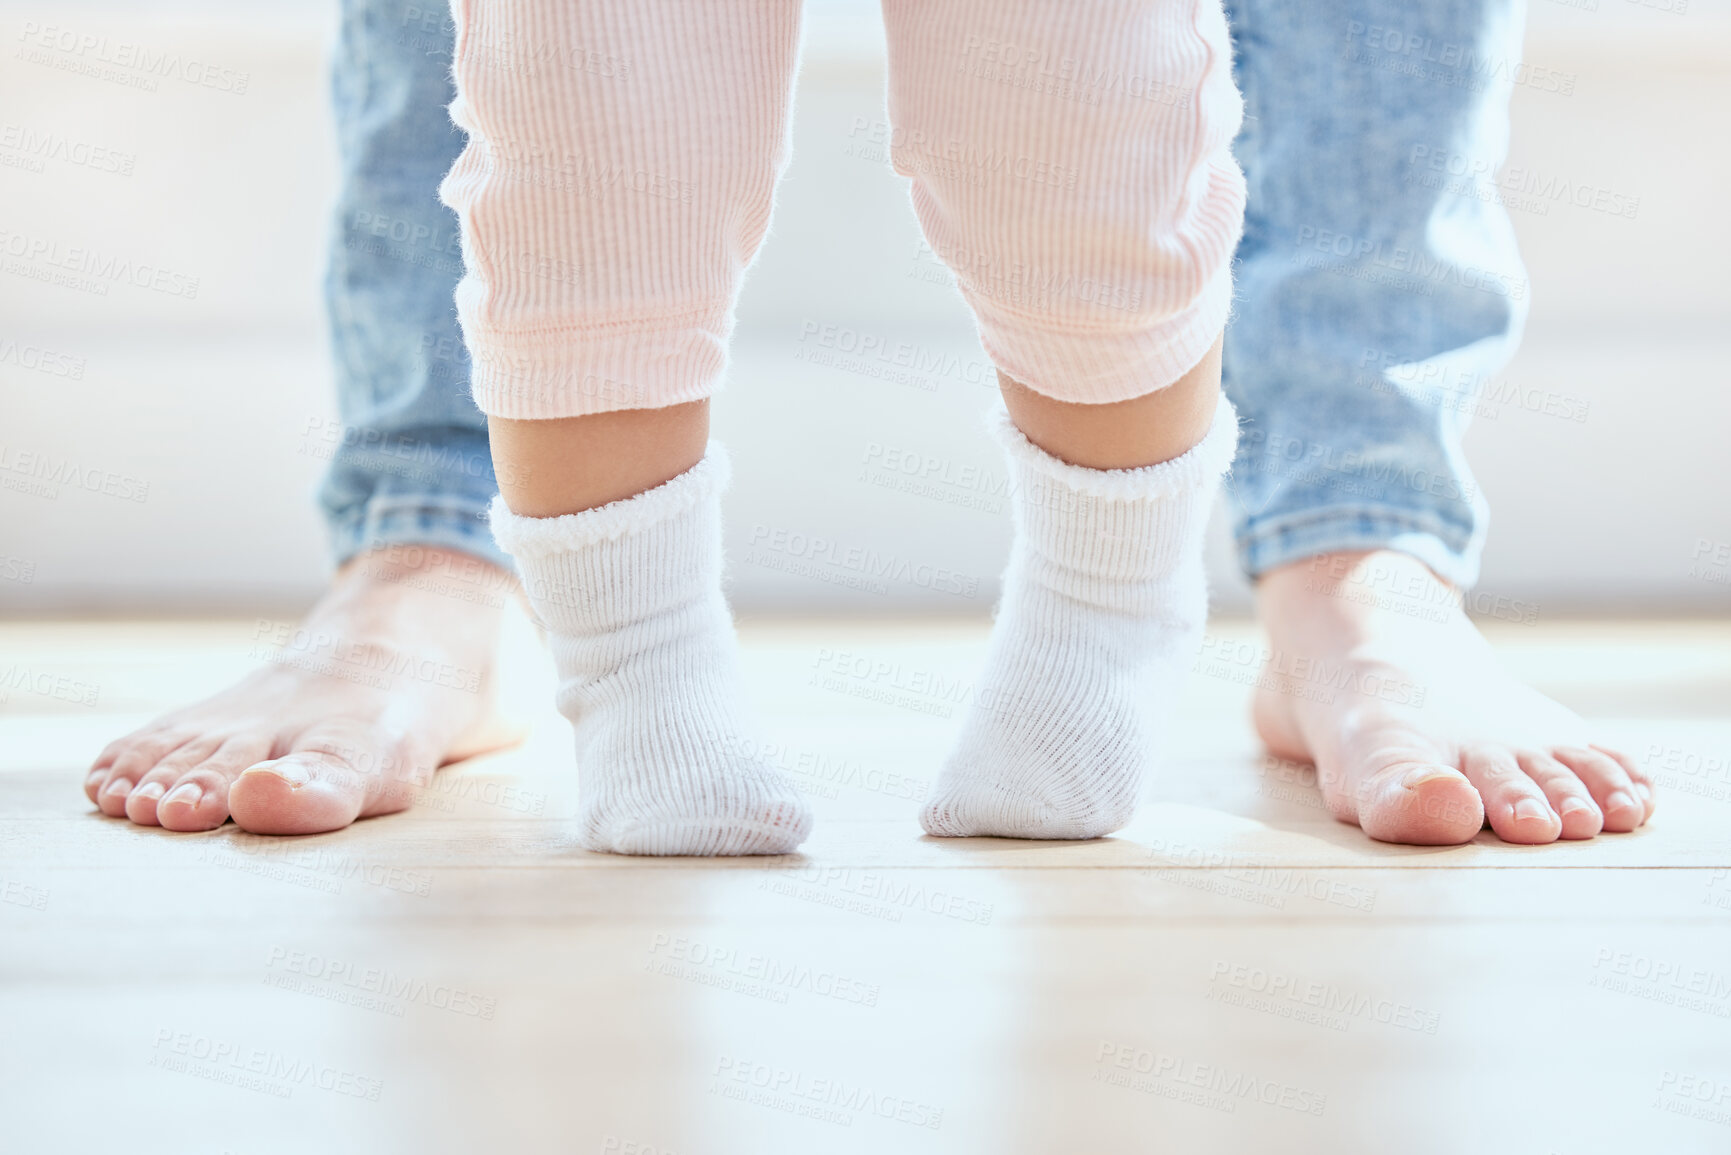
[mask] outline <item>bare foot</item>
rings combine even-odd
[[[1404,553],[1381,552],[1329,554],[1265,574],[1257,589],[1260,610],[1272,650],[1254,708],[1256,727],[1271,753],[1316,765],[1326,802],[1337,818],[1360,825],[1372,838],[1391,842],[1440,845],[1469,841],[1486,825],[1507,842],[1533,844],[1635,830],[1654,810],[1652,783],[1629,756],[1594,743],[1582,718],[1510,676],[1459,606],[1457,594],[1420,562]]]
[[[84,786],[87,794],[105,814],[178,831],[209,831],[231,818],[244,830],[267,834],[301,834],[335,830],[362,818],[405,809],[439,766],[510,744],[518,737],[495,714],[494,665],[503,604],[515,588],[514,578],[472,556],[440,549],[398,546],[361,555],[345,566],[300,627],[262,623],[256,642],[267,664],[225,692],[174,713],[109,744],[93,764]]]

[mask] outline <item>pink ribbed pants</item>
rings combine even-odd
[[[454,119],[470,136],[440,195],[460,215],[466,271],[456,293],[479,408],[496,417],[537,420],[671,405],[710,396],[722,380],[738,287],[768,228],[775,184],[788,151],[790,101],[799,39],[800,0],[456,0]],[[1229,149],[1242,117],[1220,0],[885,0],[893,166],[911,180],[913,204],[931,249],[952,268],[991,359],[1009,377],[1062,402],[1107,403],[1138,397],[1173,383],[1200,360],[1224,327],[1231,296],[1229,262],[1241,229],[1245,186]]]

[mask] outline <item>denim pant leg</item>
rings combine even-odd
[[[343,180],[326,284],[343,423],[311,435],[331,464],[320,494],[339,563],[366,549],[409,543],[453,548],[511,567],[492,539],[484,513],[497,490],[483,416],[470,399],[468,357],[457,324],[452,293],[463,270],[457,219],[438,199],[437,187],[466,142],[446,111],[454,93],[450,72],[454,30],[446,0],[343,0],[341,40],[332,71]]]
[[[1512,356],[1524,321],[1529,291],[1508,216],[1496,197],[1494,178],[1507,150],[1509,96],[1519,68],[1524,3],[1514,0],[1230,0],[1238,80],[1246,98],[1246,125],[1236,147],[1250,189],[1246,230],[1237,254],[1237,300],[1225,341],[1223,381],[1246,426],[1231,479],[1240,562],[1252,579],[1281,565],[1331,551],[1390,548],[1410,553],[1462,587],[1476,580],[1488,512],[1460,449],[1468,415],[1480,386]]]

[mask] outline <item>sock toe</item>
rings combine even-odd
[[[1123,828],[1133,816],[1134,805],[1104,805],[1092,798],[1072,799],[1072,805],[1064,805],[1046,797],[977,782],[964,787],[959,785],[939,794],[922,809],[919,819],[924,830],[934,837],[1004,837],[1041,841],[1088,840],[1106,836]]]
[[[810,813],[790,807],[786,813],[768,815],[758,822],[719,817],[672,820],[658,823],[631,822],[623,825],[609,837],[585,844],[587,849],[624,855],[709,857],[766,856],[792,853],[810,833]]]

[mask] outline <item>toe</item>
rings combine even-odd
[[[147,826],[159,825],[156,814],[158,803],[172,783],[165,775],[153,771],[138,783],[124,799],[124,814],[134,823]]]
[[[1438,763],[1403,761],[1389,764],[1366,776],[1356,794],[1356,815],[1358,823],[1368,836],[1381,841],[1418,845],[1453,845],[1471,841],[1483,827],[1484,813],[1478,792],[1457,769]]]
[[[116,817],[126,815],[127,799],[135,786],[164,758],[197,738],[196,734],[167,729],[147,732],[124,739],[108,748],[87,777],[86,792],[105,814]],[[96,777],[99,772],[104,776],[99,782]]]
[[[1475,747],[1463,752],[1462,769],[1483,800],[1484,812],[1491,828],[1503,841],[1519,844],[1541,844],[1555,841],[1562,833],[1562,823],[1537,782],[1524,771],[1512,751],[1497,747]]]
[[[1550,752],[1554,758],[1574,772],[1585,785],[1604,816],[1603,830],[1610,832],[1625,833],[1638,828],[1645,820],[1647,811],[1629,774],[1616,760],[1597,750],[1577,747],[1557,747]]]
[[[1656,807],[1656,795],[1651,779],[1632,757],[1618,750],[1594,744],[1589,749],[1610,758],[1629,776],[1636,795],[1643,804],[1644,810],[1642,824],[1651,819]]]
[[[113,776],[114,764],[137,745],[159,731],[154,730],[136,731],[114,740],[104,747],[87,772],[84,788],[87,796],[93,803],[100,804],[100,798],[108,782]]]
[[[224,824],[228,818],[227,799],[229,779],[200,767],[182,776],[158,803],[156,810],[158,821],[165,829],[185,833],[212,830]]]
[[[138,825],[160,825],[157,811],[161,800],[192,767],[200,763],[220,746],[221,738],[212,738],[189,742],[171,753],[142,775],[124,800],[125,815]]]
[[[110,774],[104,784],[96,802],[103,813],[111,817],[123,817],[126,811],[126,800],[134,785],[133,779],[125,775],[117,774]]]
[[[90,801],[94,804],[98,804],[102,790],[110,775],[108,766],[97,766],[88,771],[84,784],[84,791]]]
[[[1550,755],[1540,751],[1519,751],[1516,757],[1521,768],[1542,790],[1552,810],[1559,816],[1561,823],[1561,838],[1573,840],[1593,838],[1603,829],[1604,817],[1589,791],[1574,772]]]
[[[228,800],[230,785],[243,770],[270,754],[270,744],[266,738],[229,738],[205,759],[182,772],[156,808],[158,821],[164,828],[179,832],[196,832],[216,829],[229,819]]]

